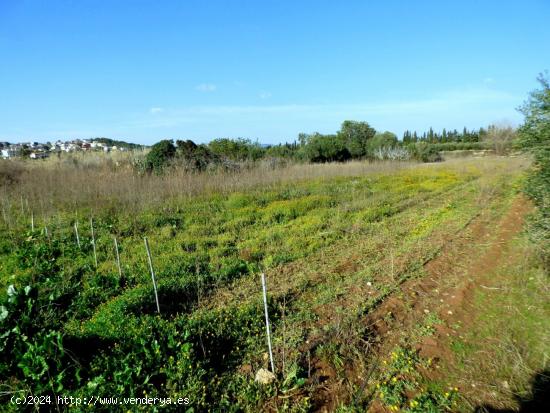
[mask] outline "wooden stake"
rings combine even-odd
[[[153,268],[151,255],[149,246],[148,241],[146,237],[144,237],[144,240],[147,254],[150,271],[152,279],[155,297],[157,309],[157,311],[160,315],[160,308],[157,290],[157,288],[154,270]]]
[[[264,306],[265,316],[266,330],[268,345],[269,354],[272,373],[275,373],[273,358],[272,349],[271,336],[271,332],[268,313],[267,296],[267,290],[265,276],[263,272],[261,275]]]
[[[74,228],[75,233],[76,237],[77,245],[79,249],[81,248],[79,236],[78,229],[78,221],[75,221]]]
[[[90,218],[91,231],[92,241],[93,250],[95,266],[97,269],[98,264],[97,260],[96,247],[94,230],[93,223],[93,218]]]
[[[31,212],[31,231],[34,232],[34,214],[35,213]]]
[[[116,254],[116,259],[119,275],[121,278],[122,276],[122,272],[121,268],[119,252],[118,245],[116,237],[113,237]]]

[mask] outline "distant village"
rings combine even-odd
[[[113,145],[93,139],[86,140],[75,139],[70,141],[63,141],[59,140],[53,143],[44,143],[32,142],[12,144],[8,142],[0,142],[1,157],[5,159],[14,158],[22,158],[41,159],[49,157],[52,154],[65,152],[94,151],[101,151],[105,152],[116,151],[128,151],[127,147]]]

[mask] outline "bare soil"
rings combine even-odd
[[[509,209],[497,220],[488,212],[478,215],[455,237],[446,242],[437,256],[424,264],[424,277],[410,279],[401,284],[401,288],[386,298],[371,312],[365,315],[363,322],[369,331],[374,347],[370,349],[369,359],[376,360],[383,358],[430,313],[435,313],[443,323],[435,325],[435,333],[416,344],[416,349],[421,357],[432,360],[434,368],[421,372],[428,378],[436,379],[441,377],[440,363],[452,364],[454,354],[450,346],[452,338],[461,334],[476,316],[472,314],[471,299],[478,288],[492,288],[490,275],[502,262],[510,257],[510,243],[522,229],[525,216],[533,207],[523,196],[518,196],[513,201]],[[313,379],[320,385],[314,397],[315,411],[322,412],[333,411],[341,402],[350,398],[346,393],[345,384],[337,375],[333,368],[318,360],[313,360]],[[352,366],[346,366],[347,381],[360,385],[364,379]],[[336,264],[336,269],[345,272],[359,268],[349,262]],[[368,411],[374,412],[385,411],[379,404],[373,402]],[[330,319],[330,311],[319,308],[320,319]],[[364,287],[358,286],[356,293],[368,294]],[[472,390],[459,388],[460,392]]]

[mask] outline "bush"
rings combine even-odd
[[[391,148],[396,147],[398,143],[397,136],[390,132],[387,131],[383,133],[376,133],[373,138],[369,140],[367,145],[367,149],[369,156],[374,157],[378,157],[377,152],[384,148]]]
[[[247,139],[241,139],[243,138],[235,139],[222,138],[220,139],[215,139],[208,144],[208,148],[211,152],[220,157],[229,159],[233,161],[241,161],[250,160],[255,161],[262,158],[264,155],[265,151],[258,143],[254,143]]]
[[[351,154],[342,139],[335,135],[329,135],[313,134],[308,140],[305,149],[306,158],[311,162],[315,162],[320,163],[337,161],[338,162],[349,160],[351,158]]]
[[[414,157],[419,160],[423,162],[438,162],[443,160],[436,146],[428,144],[421,143],[414,146]]]
[[[176,140],[177,150],[177,155],[183,162],[186,169],[193,171],[204,171],[211,165],[216,165],[220,163],[220,157],[212,152],[206,145],[196,145],[192,140],[181,141],[183,140]]]
[[[539,249],[542,261],[545,267],[546,271],[550,270],[550,83],[546,76],[540,75],[538,79],[542,88],[531,93],[528,100],[521,109],[525,117],[524,123],[519,129],[519,143],[522,148],[533,155],[533,168],[527,180],[525,187],[525,192],[533,201],[538,210],[531,218],[529,224],[529,230],[531,238]]]
[[[145,162],[145,166],[148,171],[153,171],[159,174],[167,166],[174,157],[176,153],[176,149],[171,140],[162,140],[152,146],[150,151],[147,155]]]

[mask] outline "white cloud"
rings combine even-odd
[[[267,99],[271,97],[273,95],[270,92],[266,91],[261,91],[259,95],[260,98],[263,99]]]
[[[214,92],[217,88],[218,87],[214,84],[208,83],[202,83],[204,84],[200,84],[195,87],[196,90],[202,92]]]
[[[399,134],[406,129],[422,131],[432,126],[436,129],[484,126],[504,117],[516,123],[518,116],[514,108],[521,103],[522,98],[503,91],[481,87],[479,88],[463,88],[440,93],[420,99],[398,100],[379,102],[316,104],[297,104],[293,103],[277,105],[262,104],[248,105],[212,105],[166,108],[154,117],[144,118],[135,118],[120,126],[124,128],[180,130],[200,136],[211,137],[216,135],[239,136],[260,136],[275,139],[291,137],[302,131],[311,132],[331,133],[338,129],[344,119],[366,120],[379,130],[391,130]]]
[[[239,105],[193,106],[182,108],[166,110],[165,117],[173,119],[181,117],[187,120],[207,116],[222,116],[234,114],[295,114],[299,116],[335,114],[348,114],[352,115],[362,114],[366,117],[370,114],[398,115],[403,114],[425,114],[445,112],[451,109],[473,105],[491,106],[494,102],[515,104],[518,98],[508,93],[494,90],[480,89],[461,89],[440,94],[427,99],[392,101],[377,103],[368,103],[346,104],[342,103],[328,104],[294,104],[272,105]]]
[[[151,107],[150,109],[150,113],[152,114],[156,114],[160,113],[164,111],[164,109],[160,107]]]

